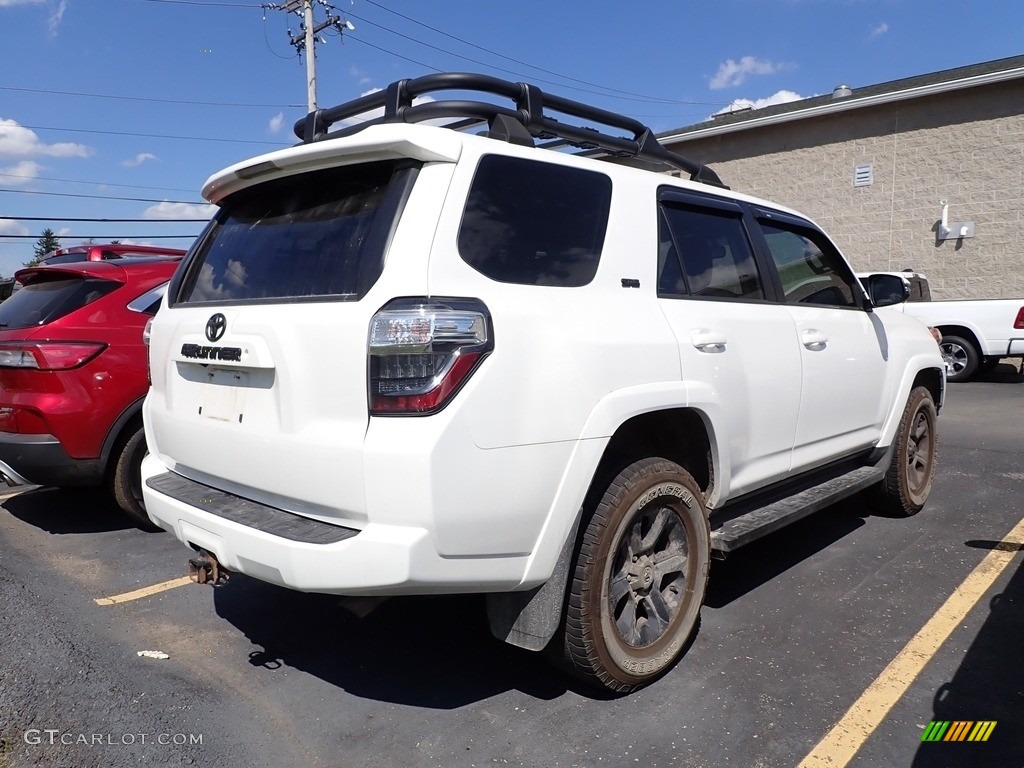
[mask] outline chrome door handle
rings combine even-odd
[[[822,331],[815,329],[808,329],[801,332],[801,340],[803,345],[808,348],[822,348],[826,346],[828,339],[827,335]]]
[[[712,331],[701,330],[691,332],[691,342],[695,348],[703,352],[713,353],[724,352],[726,348],[727,340],[725,335]]]

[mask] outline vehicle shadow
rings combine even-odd
[[[1012,362],[1003,361],[998,364],[991,370],[987,372],[979,372],[974,376],[974,380],[979,381],[995,383],[1019,383],[1024,382],[1024,364],[1018,365],[1015,358]]]
[[[382,602],[361,619],[345,607],[347,599],[324,595],[297,593],[234,573],[228,583],[215,589],[215,612],[242,632],[256,648],[249,656],[249,663],[272,671],[283,666],[301,670],[348,692],[369,699],[436,709],[455,709],[513,689],[544,701],[572,692],[592,700],[615,698],[553,669],[542,655],[518,649],[493,638],[488,628],[483,595],[464,595],[397,597]],[[721,608],[861,527],[871,512],[862,500],[853,497],[744,548],[713,565],[706,604],[711,608]],[[786,535],[786,547],[779,547],[773,535]]]
[[[4,500],[0,505],[14,517],[51,534],[85,534],[118,531],[136,527],[119,509],[114,501],[104,489],[87,487],[79,488],[61,488],[37,487]]]
[[[940,686],[934,695],[932,721],[996,721],[995,728],[986,742],[947,743],[942,741],[921,743],[912,764],[916,768],[929,768],[940,765],[944,768],[967,768],[975,766],[1024,766],[1024,665],[1020,663],[1021,642],[1024,637],[1024,563],[1019,552],[1015,556],[1017,567],[1002,593],[995,595],[989,602],[989,614],[950,681]],[[967,546],[991,549],[999,545],[995,542],[968,541]]]
[[[518,649],[492,638],[488,628],[482,595],[395,597],[382,602],[361,619],[345,608],[345,599],[327,595],[297,593],[233,573],[230,582],[215,589],[214,603],[217,614],[240,630],[257,648],[249,656],[249,663],[272,671],[284,665],[307,673],[357,696],[380,701],[446,710],[477,702],[512,689],[548,701],[572,689],[589,698],[601,698],[601,692],[572,680],[549,665],[542,655]]]
[[[864,519],[872,514],[871,509],[857,496],[839,502],[804,519],[743,547],[722,560],[713,560],[705,605],[713,609],[722,608],[834,543],[864,525]],[[784,546],[780,546],[781,539],[777,537],[785,537]]]

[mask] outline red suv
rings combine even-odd
[[[15,277],[22,287],[0,305],[0,476],[10,484],[35,484],[57,486],[108,485],[120,507],[142,526],[151,525],[142,503],[140,465],[146,451],[141,406],[148,389],[147,356],[142,330],[156,310],[180,257],[142,257],[112,261],[85,261],[55,265],[42,265],[20,270]]]
[[[64,248],[59,248],[47,254],[40,263],[47,265],[85,261],[96,261],[155,256],[172,256],[181,257],[187,252],[181,249],[161,247],[113,243],[109,244],[86,244]]]

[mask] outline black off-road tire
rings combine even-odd
[[[902,517],[914,515],[923,507],[931,491],[938,452],[937,431],[937,414],[933,398],[929,390],[924,387],[916,387],[911,393],[901,418],[895,439],[895,448],[884,479],[877,487],[874,501],[881,513],[889,516]]]
[[[685,650],[698,625],[710,567],[710,532],[702,494],[693,477],[679,465],[661,458],[648,458],[631,463],[614,478],[587,522],[571,576],[562,637],[563,666],[586,681],[621,693],[646,685],[668,670]]]
[[[135,430],[131,430],[116,443],[111,457],[112,467],[109,484],[110,490],[119,508],[133,520],[142,530],[153,531],[160,530],[151,520],[145,510],[142,499],[141,480],[141,462],[148,453],[143,426],[140,422]]]
[[[974,343],[962,337],[953,335],[943,335],[939,345],[946,367],[946,378],[948,382],[958,383],[968,381],[976,372],[980,362],[980,355]]]

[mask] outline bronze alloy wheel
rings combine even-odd
[[[922,509],[930,494],[933,482],[938,451],[937,413],[932,395],[926,387],[916,387],[911,393],[903,413],[897,433],[892,457],[884,479],[877,488],[876,503],[883,514],[902,517],[913,515]]]
[[[581,677],[616,691],[629,691],[650,682],[671,667],[682,654],[698,623],[710,561],[710,537],[701,491],[689,473],[678,465],[659,457],[640,460],[622,470],[608,488],[587,525],[576,562],[565,622],[565,653],[571,669]]]

